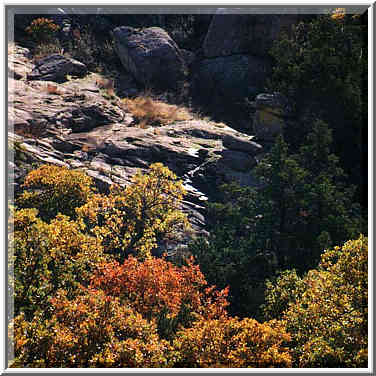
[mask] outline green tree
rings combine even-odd
[[[291,263],[291,259],[295,250],[303,247],[302,243],[302,237],[298,235],[302,225],[302,219],[301,212],[304,204],[305,196],[304,184],[307,178],[308,171],[301,166],[296,156],[289,154],[288,147],[283,138],[279,135],[269,155],[260,163],[256,169],[256,174],[265,185],[258,193],[258,198],[261,208],[266,210],[262,211],[258,223],[257,229],[263,229],[266,235],[264,244],[265,250],[269,249],[277,255],[279,268],[283,269]]]
[[[258,198],[261,202],[270,202],[270,208],[265,212],[260,220],[260,226],[265,228],[269,237],[270,247],[277,255],[279,263],[281,269],[296,267],[303,271],[315,266],[319,259],[323,246],[327,247],[344,242],[347,239],[356,237],[363,230],[360,206],[354,203],[354,187],[345,183],[346,176],[340,167],[338,158],[331,153],[332,143],[331,132],[325,122],[319,119],[314,121],[303,145],[297,154],[290,155],[285,141],[281,138],[277,140],[270,153],[259,165],[256,170],[259,177],[266,183],[265,187],[259,191]]]
[[[230,305],[229,310],[232,314],[244,316],[257,314],[258,305],[262,302],[263,294],[262,288],[265,277],[273,273],[274,268],[273,257],[270,252],[264,251],[268,236],[264,228],[259,231],[258,226],[261,214],[265,208],[260,208],[257,192],[250,188],[244,188],[233,184],[222,187],[223,201],[209,205],[209,229],[210,235],[208,239],[200,238],[190,244],[190,250],[197,260],[208,282],[222,288],[228,285],[230,287],[229,296]]]
[[[350,176],[353,183],[360,186],[367,170],[367,158],[362,159],[367,149],[367,63],[368,59],[367,44],[367,12],[363,15],[348,15],[344,12],[339,15],[335,14],[320,15],[307,22],[302,22],[295,26],[292,33],[283,35],[274,44],[271,53],[276,62],[269,85],[271,90],[282,92],[289,100],[292,109],[291,113],[292,119],[286,132],[286,138],[295,153],[301,145],[303,140],[311,129],[312,122],[304,120],[312,114],[328,123],[329,128],[333,130],[335,142],[335,153],[340,157],[342,166]],[[365,191],[361,188],[358,192],[358,196]]]
[[[339,159],[331,151],[333,146],[332,133],[327,124],[321,120],[316,120],[312,126],[312,130],[308,135],[305,143],[300,149],[298,157],[300,163],[308,172],[304,187],[305,199],[303,210],[305,221],[304,227],[305,239],[305,246],[312,251],[312,257],[317,260],[322,249],[336,244],[340,244],[347,239],[357,237],[360,232],[366,231],[364,220],[362,219],[360,206],[354,202],[355,187],[346,183],[346,176],[339,164]]]
[[[278,270],[296,268],[300,274],[317,265],[322,250],[336,244],[341,244],[347,239],[357,237],[362,230],[363,222],[359,206],[353,203],[353,189],[345,184],[345,177],[336,157],[331,152],[331,135],[326,123],[316,119],[306,141],[297,154],[290,154],[286,143],[282,137],[278,137],[269,154],[261,161],[256,169],[257,174],[264,185],[256,191],[249,188],[241,188],[234,185],[226,186],[223,202],[211,205],[211,221],[209,241],[199,240],[191,245],[191,251],[196,257],[208,281],[221,287],[230,285],[231,312],[241,315],[257,314],[256,308],[262,301],[262,286],[265,278],[269,278]]]

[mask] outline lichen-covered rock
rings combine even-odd
[[[282,30],[291,28],[291,25],[297,22],[297,15],[289,14],[233,14],[233,10],[229,9],[219,9],[213,18],[203,44],[204,55],[209,58],[223,56],[228,56],[236,54],[249,54],[262,57],[267,56],[273,42]]]
[[[285,117],[288,110],[286,98],[277,92],[273,94],[260,94],[256,97],[255,104],[256,110],[253,122],[254,133],[258,139],[268,141],[273,141],[277,135],[281,134],[285,125]]]
[[[84,77],[87,73],[87,69],[86,65],[74,59],[66,57],[62,55],[58,54],[52,54],[38,61],[30,74],[28,74],[28,80],[35,80],[52,81],[60,83],[67,81],[67,75],[79,77]]]
[[[186,65],[183,57],[178,47],[171,37],[163,29],[156,27],[147,28],[142,30],[136,29],[129,27],[124,26],[113,29],[113,35],[115,43],[115,49],[124,67],[127,71],[131,72],[136,80],[144,85],[164,89],[176,89],[178,84],[185,78]]]

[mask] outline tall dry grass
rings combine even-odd
[[[149,126],[163,126],[174,122],[193,119],[193,115],[187,108],[180,106],[168,104],[159,100],[155,99],[151,96],[148,94],[134,98],[126,98],[122,100],[122,104],[125,110],[129,111],[135,118],[139,127],[146,128]]]

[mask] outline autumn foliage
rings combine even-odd
[[[97,239],[81,232],[78,223],[60,214],[48,224],[39,218],[37,209],[22,209],[15,211],[10,220],[14,229],[10,243],[10,262],[14,275],[13,283],[14,293],[14,308],[17,315],[21,310],[29,314],[40,308],[46,308],[49,298],[54,295],[59,288],[64,288],[70,291],[71,295],[75,293],[75,289],[88,282],[98,264],[105,261],[107,257],[103,254],[103,250]]]
[[[291,358],[288,348],[284,346],[290,339],[289,335],[280,327],[274,328],[267,323],[261,324],[255,320],[247,318],[242,320],[236,318],[222,317],[218,319],[201,320],[196,322],[192,328],[185,329],[178,333],[177,337],[174,343],[181,355],[180,365],[183,367],[213,367],[242,368],[291,367]]]
[[[160,163],[155,163],[150,166],[148,174],[137,173],[132,179],[132,184],[124,188],[115,185],[111,187],[109,195],[98,194],[91,197],[86,204],[76,211],[86,226],[87,230],[101,240],[106,252],[120,255],[119,259],[123,261],[126,255],[132,253],[141,258],[148,258],[151,254],[151,250],[157,246],[157,241],[169,236],[174,236],[179,228],[186,228],[188,224],[186,217],[181,211],[180,207],[185,191],[183,186],[174,173]]]
[[[34,19],[28,27],[26,27],[25,31],[34,39],[38,41],[43,40],[45,41],[51,38],[54,34],[60,30],[60,27],[53,22],[53,20],[46,18],[42,17],[40,18]]]
[[[92,287],[101,289],[111,296],[119,297],[125,302],[133,307],[136,311],[141,313],[145,318],[154,319],[159,323],[160,333],[165,336],[172,336],[179,327],[190,325],[192,321],[198,318],[211,319],[226,316],[226,307],[228,303],[226,299],[228,288],[218,292],[212,287],[208,287],[205,279],[198,266],[193,264],[193,259],[187,260],[187,266],[178,267],[163,259],[151,258],[142,262],[131,256],[121,265],[116,262],[105,264],[100,267],[90,283]]]
[[[367,361],[367,239],[363,237],[324,253],[319,267],[301,278],[295,273],[285,272],[275,284],[269,283],[265,312],[269,321],[261,323],[251,318],[232,317],[227,313],[229,287],[221,290],[209,285],[193,257],[186,259],[181,267],[163,258],[152,257],[151,251],[163,237],[172,235],[187,222],[179,207],[185,191],[174,174],[161,164],[153,164],[147,174],[137,174],[128,188],[112,187],[108,195],[94,193],[90,179],[81,172],[46,165],[29,174],[25,181],[26,192],[21,196],[23,205],[32,207],[16,207],[10,214],[10,253],[9,264],[14,272],[9,285],[14,291],[14,318],[9,327],[10,338],[14,346],[14,355],[10,367],[213,367],[260,367],[365,366]]]
[[[302,367],[367,367],[368,357],[368,258],[368,242],[366,237],[361,236],[356,240],[346,242],[342,247],[338,246],[324,252],[317,270],[312,270],[302,279],[294,278],[295,284],[287,283],[286,275],[282,275],[273,289],[269,284],[268,300],[275,308],[278,298],[284,302],[286,294],[290,294],[291,299],[282,315],[282,321],[286,329],[292,335],[293,353],[297,366]],[[268,308],[269,313],[274,310]]]
[[[285,345],[290,339],[282,327],[275,324],[260,324],[251,319],[240,320],[228,316],[225,310],[227,290],[215,293],[212,288],[201,289],[207,284],[197,266],[190,262],[184,267],[175,267],[163,259],[152,259],[141,262],[131,256],[122,266],[111,265],[98,273],[89,289],[83,288],[76,297],[69,299],[65,291],[60,289],[50,301],[52,315],[46,319],[41,312],[37,311],[31,321],[27,320],[22,312],[14,321],[15,344],[15,367],[27,365],[31,367],[288,367],[291,363],[291,357]],[[167,332],[161,321],[160,312],[169,312],[163,319],[185,318],[181,313],[183,302],[192,316],[189,321],[180,320],[174,328],[175,332]],[[171,296],[167,295],[170,287]]]
[[[30,172],[26,177],[23,186],[25,190],[17,200],[17,205],[21,207],[33,208],[37,208],[42,219],[49,220],[55,217],[59,212],[68,216],[75,217],[75,208],[79,207],[85,204],[90,196],[93,194],[93,183],[92,178],[80,171],[52,165],[43,165],[37,169]]]
[[[47,320],[43,320],[40,313],[36,314],[31,322],[26,321],[22,314],[15,319],[15,367],[27,366],[32,367],[163,367],[169,364],[167,355],[174,355],[168,342],[159,338],[154,323],[144,320],[141,315],[125,305],[121,304],[118,298],[106,296],[102,291],[88,290],[85,294],[69,301],[63,292],[51,301],[53,309],[53,316]]]

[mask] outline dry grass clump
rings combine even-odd
[[[47,56],[54,54],[59,54],[63,55],[68,56],[64,51],[64,49],[61,45],[59,40],[56,38],[50,42],[46,42],[42,43],[42,42],[36,45],[33,50],[33,61],[35,62]]]
[[[132,113],[137,122],[139,127],[146,128],[149,126],[160,126],[169,124],[175,121],[191,120],[193,116],[187,108],[180,106],[173,105],[154,99],[149,95],[132,98],[126,98],[121,101],[125,109]]]

